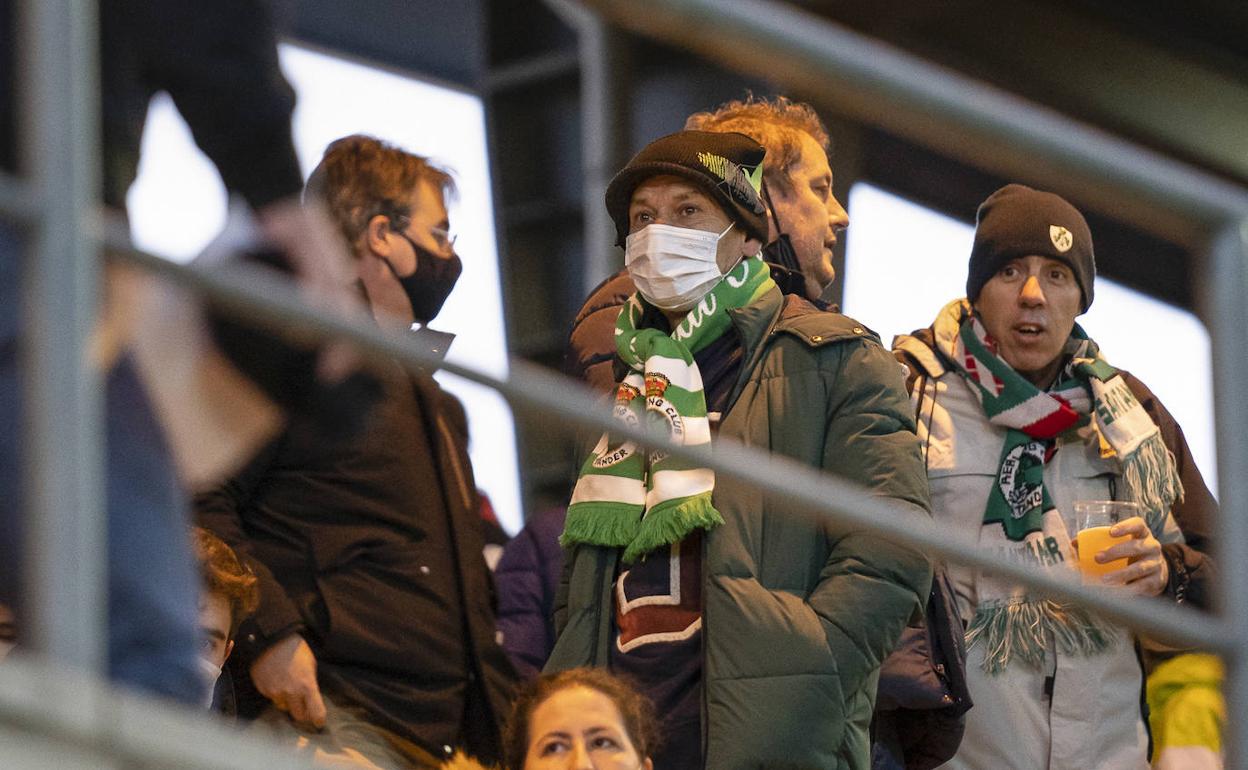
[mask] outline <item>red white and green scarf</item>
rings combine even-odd
[[[633,441],[615,439],[607,432],[584,463],[569,506],[561,543],[566,546],[579,543],[624,548],[623,561],[631,562],[654,549],[676,543],[697,528],[710,529],[724,522],[711,502],[715,473],[659,451],[641,452]],[[754,303],[775,285],[763,260],[758,256],[742,260],[691,310],[670,335],[659,330],[637,327],[648,305],[635,293],[622,309],[615,329],[617,352],[631,372],[617,387],[614,416],[627,426],[656,425],[673,441],[686,446],[709,444],[711,437],[702,380],[694,355],[719,338],[732,324],[727,311]]]
[[[1160,535],[1172,504],[1182,498],[1182,488],[1173,458],[1155,425],[1117,371],[1102,358],[1095,342],[1076,324],[1064,350],[1067,361],[1053,386],[1042,392],[999,357],[997,346],[965,299],[946,305],[933,327],[937,348],[971,387],[990,423],[1007,429],[996,480],[989,492],[979,542],[1047,568],[1072,568],[1069,532],[1044,486],[1044,465],[1054,455],[1057,436],[1093,424],[1107,453],[1116,457],[1121,469],[1125,499],[1140,503],[1151,531]],[[1028,596],[1025,589],[981,574],[978,585],[980,602],[967,634],[968,645],[985,644],[985,669],[991,673],[1002,670],[1014,658],[1039,668],[1043,661],[1046,637],[1051,633],[1062,652],[1090,654],[1106,650],[1113,639],[1111,628],[1082,608]]]

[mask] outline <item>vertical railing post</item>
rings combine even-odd
[[[577,32],[580,75],[582,174],[582,208],[584,227],[583,291],[588,293],[600,282],[618,269],[614,249],[615,227],[602,202],[607,184],[629,155],[629,120],[627,80],[621,73],[628,53],[628,45],[619,29],[597,13],[572,0],[545,0],[546,4]]]
[[[619,73],[621,59],[625,54],[625,45],[620,32],[594,14],[582,13],[583,19],[578,29],[581,60],[581,124],[584,172],[584,231],[585,267],[583,291],[589,293],[600,281],[616,271],[615,227],[602,202],[607,184],[628,156],[628,113],[625,96],[621,91],[627,86]]]
[[[1244,337],[1248,330],[1248,219],[1222,232],[1213,244],[1212,258],[1205,276],[1206,305],[1212,333],[1220,494],[1220,524],[1217,554],[1219,561],[1220,607],[1237,641],[1235,653],[1226,662],[1228,768],[1248,768],[1248,591],[1248,484],[1248,350]]]
[[[103,379],[89,360],[89,345],[99,305],[101,267],[93,227],[99,203],[99,146],[98,9],[96,0],[26,0],[19,5],[20,156],[23,170],[44,204],[27,238],[22,285],[22,361],[24,382],[23,463],[25,505],[23,638],[32,650],[84,670],[103,673],[106,632],[106,546],[102,431]]]

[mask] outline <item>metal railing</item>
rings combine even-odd
[[[98,281],[98,248],[205,295],[237,313],[281,329],[297,323],[299,334],[351,339],[369,354],[391,357],[414,369],[439,363],[409,340],[383,332],[366,319],[329,317],[305,306],[290,285],[267,273],[241,268],[215,272],[177,265],[131,248],[125,234],[99,222],[94,207],[96,155],[91,121],[94,75],[90,62],[93,4],[87,0],[26,0],[25,51],[34,52],[23,80],[40,95],[23,101],[24,141],[39,161],[28,168],[29,183],[0,175],[0,206],[31,225],[31,279],[22,287],[27,307],[46,300],[48,308],[30,310],[24,330],[32,376],[29,441],[28,584],[42,586],[27,605],[33,651],[48,658],[0,667],[0,729],[125,762],[161,764],[180,753],[161,733],[137,736],[117,726],[127,713],[163,719],[170,729],[214,731],[188,713],[167,713],[143,700],[117,695],[94,679],[100,670],[102,550],[92,538],[102,527],[98,379],[85,359]],[[615,23],[681,44],[742,66],[742,50],[757,50],[769,73],[789,82],[837,90],[847,110],[941,148],[950,134],[974,137],[990,167],[1062,176],[1050,185],[1098,201],[1114,200],[1128,220],[1155,232],[1208,235],[1211,253],[1205,281],[1214,346],[1220,468],[1248,468],[1248,390],[1240,386],[1248,372],[1248,349],[1236,339],[1248,326],[1248,267],[1244,266],[1248,191],[1097,132],[776,3],[699,0],[587,0]],[[1221,619],[1149,600],[1126,602],[1104,592],[1046,575],[983,553],[969,540],[952,538],[929,521],[917,521],[853,485],[781,457],[720,441],[714,448],[666,448],[794,504],[802,516],[830,516],[953,561],[991,570],[1062,598],[1082,602],[1129,626],[1175,642],[1201,645],[1228,658],[1231,715],[1248,714],[1247,600],[1225,590]],[[613,424],[588,392],[523,361],[515,361],[506,380],[449,363],[442,368],[499,390],[515,407],[561,417],[568,428],[612,429],[657,447],[667,442]],[[1230,470],[1222,475],[1220,557],[1224,586],[1248,585],[1248,521],[1244,478]],[[222,767],[270,767],[276,762],[260,746],[240,765],[216,744]],[[1244,758],[1243,724],[1232,719],[1231,762]],[[213,766],[211,755],[187,750],[188,766]],[[919,113],[926,123],[922,130],[893,125]],[[57,670],[57,662],[84,672],[84,678]],[[85,686],[93,696],[75,699]]]
[[[96,318],[101,270],[94,236],[87,225],[99,207],[99,91],[97,70],[98,28],[94,3],[69,0],[23,2],[19,29],[23,55],[20,71],[20,134],[37,208],[27,230],[27,259],[39,268],[23,270],[23,356],[25,428],[23,481],[27,505],[25,583],[30,606],[56,609],[31,613],[22,625],[32,647],[84,669],[99,671],[104,659],[105,561],[104,497],[101,378],[86,356]]]

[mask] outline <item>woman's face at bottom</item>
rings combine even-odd
[[[598,691],[582,686],[574,686],[559,691],[545,700],[534,710],[529,723],[530,741],[523,770],[639,770],[651,770],[653,764],[649,758],[641,759],[633,745],[619,711],[611,699]]]

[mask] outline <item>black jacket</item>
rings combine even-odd
[[[111,205],[123,207],[125,193],[135,177],[148,102],[160,90],[168,93],[190,128],[196,144],[214,163],[228,189],[241,195],[255,208],[301,192],[302,178],[293,146],[290,121],[296,99],[278,65],[272,0],[213,0],[209,3],[180,0],[101,0],[100,9],[104,200]]]
[[[195,500],[199,520],[247,558],[260,579],[261,605],[254,618],[241,628],[238,653],[244,666],[265,648],[293,632],[303,633],[316,655],[323,688],[338,697],[364,707],[375,722],[440,755],[442,745],[462,745],[478,756],[497,758],[498,729],[506,712],[515,675],[495,637],[492,582],[483,558],[479,503],[464,440],[447,416],[446,396],[431,376],[408,377],[396,365],[377,372],[386,394],[362,435],[347,441],[327,441],[298,421],[234,479]],[[483,736],[462,734],[465,723],[483,727]]]

